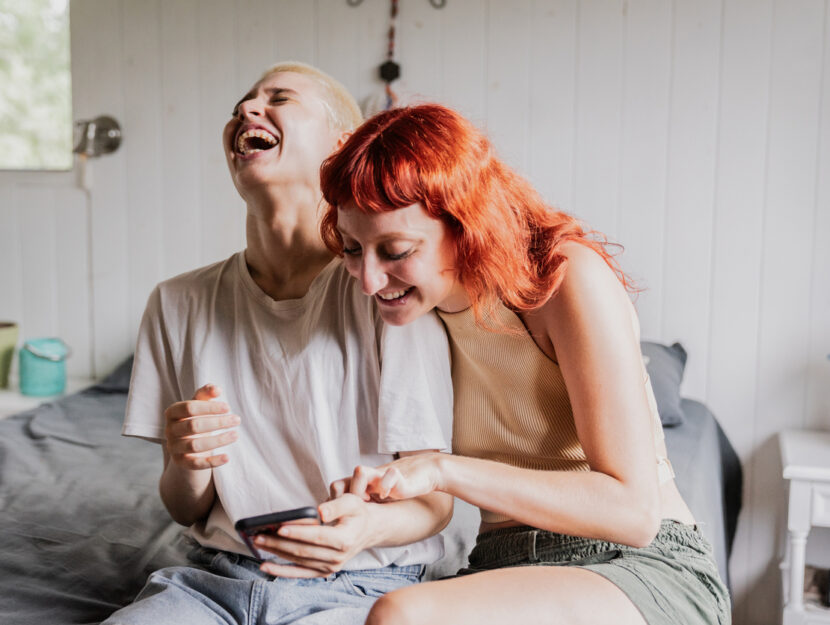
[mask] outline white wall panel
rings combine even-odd
[[[161,40],[161,75],[159,87],[163,102],[160,133],[162,170],[161,193],[163,208],[161,223],[161,239],[164,274],[168,278],[201,265],[202,233],[201,205],[204,192],[201,185],[200,156],[203,145],[220,143],[216,129],[203,136],[200,132],[201,107],[200,92],[197,9],[199,5],[198,0],[166,0],[160,4]],[[149,291],[142,294],[146,302]],[[226,105],[232,107],[236,100]]]
[[[631,275],[637,287],[642,289],[636,300],[643,338],[660,338],[661,327],[666,186],[671,82],[673,6],[661,0],[628,3],[624,23],[624,49],[621,118],[620,178],[619,191],[618,241],[626,248],[621,259],[625,271]]]
[[[91,329],[90,317],[88,240],[87,235],[87,199],[83,190],[71,189],[56,189],[53,213],[56,234],[55,247],[55,272],[56,310],[55,333],[72,348],[72,354],[66,363],[67,375],[73,377],[87,377],[91,368]]]
[[[730,415],[723,425],[741,458],[750,458],[754,443],[755,396],[757,391],[760,278],[766,167],[770,53],[772,20],[772,0],[730,0],[724,4],[723,38],[719,134],[717,150],[718,167],[714,211],[710,345],[707,367],[707,398],[715,414]],[[748,576],[749,559],[757,550],[748,530],[752,507],[752,500],[746,496],[731,564],[735,612],[743,614],[756,597]],[[751,474],[746,474],[745,493],[750,491]]]
[[[229,119],[232,108],[250,85],[240,88],[237,78],[237,49],[236,30],[237,16],[234,4],[229,2],[199,2],[197,11],[198,21],[197,47],[198,51],[199,100],[193,103],[192,112],[198,111],[200,122],[199,131],[201,138],[199,155],[201,200],[201,262],[205,264],[226,258],[244,246],[244,205],[235,190],[228,174],[222,142],[222,130]]]
[[[708,356],[708,341],[713,217],[715,189],[717,119],[719,88],[721,33],[721,0],[701,0],[697,2],[679,2],[675,3],[672,66],[672,76],[664,248],[664,268],[662,290],[662,339],[671,341],[682,338],[690,353],[683,388],[691,397],[702,398],[706,396],[705,368]]]
[[[51,188],[20,187],[17,192],[17,199],[19,215],[19,231],[21,240],[26,242],[21,246],[22,305],[22,315],[25,320],[25,338],[48,337],[56,335],[56,294],[57,282],[56,235],[54,215],[55,190]]]
[[[576,111],[575,98],[577,69],[576,62],[578,0],[538,0],[533,4],[529,36],[531,42],[528,62],[530,63],[528,130],[530,141],[526,174],[548,203],[567,211],[573,211],[573,185],[575,121]]]
[[[149,291],[164,277],[164,222],[162,130],[163,126],[161,77],[162,61],[160,1],[149,0],[141,3],[125,2],[123,6],[123,68],[128,79],[124,81],[124,96],[126,103],[122,124],[126,139],[122,149],[126,176],[128,249],[127,260],[128,282],[128,329],[131,335],[136,334]],[[133,106],[134,102],[141,102],[141,106]]]
[[[478,127],[483,128],[486,121],[486,28],[487,3],[478,0],[454,0],[441,10],[442,30],[439,66],[433,69],[441,74],[440,101],[461,112],[474,122]]]
[[[822,45],[825,3],[819,0],[783,1],[774,2],[767,172],[766,176],[760,304],[757,408],[749,501],[752,518],[749,541],[754,546],[779,544],[785,490],[778,464],[776,433],[783,428],[804,426],[809,334],[812,248],[815,207],[817,140],[819,113]],[[778,607],[777,572],[774,565],[777,554],[753,548],[749,558],[751,600],[746,610],[746,622],[759,622]]]
[[[619,202],[622,92],[623,43],[622,0],[590,0],[579,2],[578,29],[576,110],[573,212],[593,229],[601,231],[614,240],[617,236],[617,218]]]

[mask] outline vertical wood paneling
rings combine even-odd
[[[485,127],[485,73],[486,45],[485,38],[486,4],[478,0],[455,0],[449,3],[439,12],[442,22],[441,45],[439,69],[441,78],[440,96],[441,101],[454,108],[469,118],[481,128]]]
[[[636,303],[643,337],[659,337],[662,305],[662,265],[665,210],[672,33],[672,5],[661,0],[628,3],[625,20],[622,113],[622,126],[618,240],[626,248],[621,260],[624,270],[630,273],[639,287],[645,289],[638,297]]]
[[[128,328],[127,208],[124,163],[125,150],[89,161],[93,188],[89,198],[92,218],[92,259],[94,283],[93,313],[94,321],[94,366],[97,371],[105,372],[114,368],[133,347],[134,339]],[[105,113],[124,121],[124,92],[122,2],[117,0],[86,0],[71,3],[73,91],[73,112],[78,119],[90,118]],[[124,142],[131,140],[125,135]]]
[[[754,441],[755,402],[757,377],[760,280],[767,145],[767,128],[769,89],[770,36],[772,25],[772,0],[730,0],[724,4],[720,118],[717,152],[718,166],[714,215],[710,344],[708,363],[707,401],[716,414],[731,416],[722,424],[741,458],[750,458]],[[746,506],[739,524],[731,565],[734,613],[745,618],[746,606],[756,599],[749,580],[749,556],[758,549],[750,539],[751,498],[746,497]],[[745,475],[745,492],[750,493],[751,473]]]
[[[574,210],[572,192],[576,73],[576,33],[578,6],[577,0],[535,0],[529,28],[531,41],[528,130],[530,137],[529,162],[526,174],[545,200],[563,210],[570,212]]]
[[[241,96],[257,81],[267,66],[274,62],[277,39],[273,36],[271,26],[274,20],[275,4],[270,0],[236,0],[235,5],[236,31],[236,92]]]
[[[124,96],[127,103],[141,102],[141,106],[125,106],[122,130],[129,139],[125,141],[122,149],[126,165],[127,220],[129,250],[127,263],[130,288],[128,292],[128,329],[131,336],[137,332],[147,295],[164,276],[163,261],[164,202],[163,195],[161,132],[163,126],[161,76],[161,17],[159,0],[150,0],[141,3],[125,2],[123,13],[123,27],[124,71],[129,78],[124,83]]]
[[[783,428],[801,426],[805,423],[806,361],[809,350],[810,297],[813,231],[815,211],[817,136],[819,117],[821,58],[825,3],[821,0],[776,1],[774,5],[768,151],[764,220],[760,308],[757,410],[749,510],[752,516],[749,541],[753,545],[779,545],[781,536],[778,522],[783,516],[784,487],[781,477],[775,434]],[[776,555],[756,548],[749,555],[750,582],[754,591],[764,587],[768,592],[753,592],[746,613],[746,622],[760,622],[778,607]]]
[[[0,321],[14,321],[20,325],[24,323],[22,300],[20,257],[21,238],[19,233],[18,216],[18,203],[14,187],[9,186],[0,186]]]
[[[591,228],[601,231],[613,239],[617,238],[617,217],[619,201],[622,75],[623,59],[622,32],[622,0],[590,0],[579,3],[576,110],[576,135],[574,181],[574,212]]]
[[[266,66],[273,63],[281,61],[294,60],[317,65],[317,12],[318,0],[280,0],[271,3],[273,16],[271,22],[273,31],[274,53],[273,59],[262,59]]]
[[[721,0],[702,0],[698,2],[677,1],[675,8],[673,62],[666,216],[662,319],[662,338],[668,341],[682,338],[690,354],[685,373],[684,390],[692,397],[706,397],[705,370],[708,346],[713,215],[719,87],[721,26]]]
[[[222,130],[229,119],[231,108],[246,91],[247,86],[240,91],[237,86],[237,55],[235,35],[236,15],[233,2],[199,2],[198,7],[198,32],[199,100],[193,105],[200,115],[200,186],[202,193],[200,226],[202,233],[201,263],[205,264],[226,258],[244,247],[245,208],[229,177],[222,143]]]
[[[91,369],[91,329],[90,325],[89,276],[87,233],[87,198],[83,191],[76,189],[60,189],[55,191],[54,221],[57,235],[55,248],[56,264],[56,334],[64,339],[72,348],[72,355],[67,361],[67,375],[75,377],[88,377]]]
[[[161,5],[161,82],[160,87],[163,103],[160,133],[162,169],[161,194],[163,206],[161,243],[165,277],[170,277],[199,266],[201,262],[202,236],[201,210],[203,190],[201,186],[199,155],[203,145],[219,141],[216,130],[204,136],[200,132],[200,102],[197,10],[199,5],[198,0],[165,0]],[[145,301],[150,292],[140,294]],[[228,102],[228,112],[233,104]]]
[[[487,29],[486,106],[487,124],[486,129],[496,148],[498,154],[505,162],[520,172],[527,172],[527,168],[530,140],[527,120],[529,112],[528,97],[530,86],[530,43],[527,37],[517,38],[513,33],[525,31],[529,26],[533,11],[532,0],[522,0],[508,3],[490,0],[488,4]]]
[[[394,86],[405,103],[433,102],[441,98],[443,65],[441,42],[441,11],[436,10],[427,2],[401,2],[399,6],[399,14],[396,31],[396,47],[398,54],[398,61],[402,67],[401,78]],[[386,25],[388,21],[389,3],[383,1],[381,12],[385,19],[383,31],[377,33],[380,44],[373,65],[378,66],[385,58],[387,47]],[[374,80],[375,89],[382,88],[383,82]]]
[[[385,15],[384,8],[388,12],[388,5],[377,0],[366,0],[353,9],[345,2],[331,2],[323,1],[318,3],[317,26],[317,62],[319,67],[341,81],[359,101],[364,97],[359,91],[358,87],[366,82],[371,68],[358,66],[354,59],[358,57],[362,47],[359,28],[343,27],[347,24],[356,26],[368,19],[370,14],[377,15]]]
[[[20,235],[25,244],[21,246],[21,268],[23,300],[22,313],[26,321],[24,339],[52,336],[56,335],[57,325],[56,291],[57,283],[56,233],[54,215],[55,191],[49,188],[21,187],[17,194]]]
[[[816,198],[813,249],[810,324],[810,350],[808,358],[808,389],[806,413],[808,426],[830,429],[830,3],[825,3],[825,13],[822,91],[820,98],[819,144],[818,161],[816,169]]]

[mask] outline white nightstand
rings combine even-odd
[[[781,566],[784,591],[783,625],[811,625],[830,624],[830,608],[805,602],[803,597],[805,556],[807,537],[812,527],[830,527],[830,432],[803,430],[789,430],[779,434],[784,479],[789,480],[788,535],[785,559]]]
[[[11,385],[9,389],[0,389],[0,419],[31,409],[45,402],[51,401],[59,397],[76,392],[94,384],[95,380],[88,378],[68,378],[64,394],[54,396],[42,397],[33,397],[24,395],[20,392],[16,383]]]

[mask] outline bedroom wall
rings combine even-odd
[[[830,124],[830,2],[823,0],[452,0],[440,11],[424,0],[401,1],[397,47],[404,74],[396,89],[410,100],[437,100],[455,106],[489,131],[503,157],[532,180],[548,200],[580,216],[626,246],[621,264],[647,287],[638,300],[644,338],[683,342],[690,354],[683,393],[710,404],[742,457],[746,473],[745,502],[732,567],[737,624],[778,622],[778,552],[785,519],[776,434],[782,427],[830,426]],[[233,104],[272,60],[292,58],[313,63],[339,77],[360,99],[380,89],[373,73],[384,55],[388,2],[366,0],[356,9],[340,0],[71,0],[74,118],[80,119],[108,113],[121,121],[125,137],[121,151],[92,163],[92,188],[88,194],[76,187],[74,174],[0,173],[0,318],[19,320],[24,336],[60,334],[76,349],[69,365],[72,375],[104,374],[130,352],[147,293],[158,280],[227,256],[244,245],[243,207],[226,174],[219,134]]]

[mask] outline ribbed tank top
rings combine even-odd
[[[512,332],[490,331],[477,326],[471,307],[458,313],[437,312],[447,328],[451,348],[454,413],[452,446],[454,454],[497,461],[523,468],[547,470],[588,471],[590,467],[577,435],[572,409],[561,370],[536,344],[519,317],[505,306],[500,306],[494,314],[494,322]],[[649,404],[655,423],[655,440],[662,439],[663,433],[650,381],[643,365],[643,371]],[[656,453],[658,466],[665,465],[668,469],[661,471],[661,482],[674,476],[666,458]],[[493,523],[509,519],[482,509],[482,520]]]

